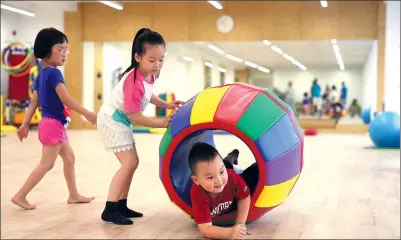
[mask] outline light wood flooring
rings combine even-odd
[[[132,184],[129,200],[129,207],[144,213],[145,217],[138,219],[130,226],[118,226],[102,222],[100,218],[106,199],[111,178],[119,166],[117,161],[112,154],[104,151],[97,132],[92,130],[78,131],[69,130],[68,134],[76,156],[76,174],[79,190],[84,195],[97,197],[91,204],[67,205],[68,193],[64,179],[61,159],[58,159],[55,166],[28,196],[28,200],[37,205],[37,210],[25,211],[10,203],[10,198],[21,186],[40,159],[41,149],[36,132],[32,131],[25,142],[20,143],[14,133],[7,133],[7,137],[1,138],[1,238],[32,238],[36,239],[77,238],[126,238],[161,238],[165,239],[178,238],[184,239],[201,237],[194,222],[179,209],[171,203],[158,176],[158,145],[162,135],[140,134],[135,135],[140,159],[140,163]],[[247,226],[252,235],[248,239],[312,238],[381,238],[400,238],[400,151],[376,151],[363,148],[372,145],[367,135],[321,134],[315,137],[305,137],[304,169],[299,181],[285,203],[265,215],[255,223]],[[253,161],[251,153],[239,139],[230,135],[219,135],[214,138],[222,156],[236,147],[240,150],[240,166],[246,166]]]

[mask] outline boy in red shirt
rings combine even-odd
[[[248,214],[251,199],[250,195],[256,186],[258,178],[258,168],[256,162],[245,170],[239,176],[233,169],[233,164],[237,162],[239,152],[235,149],[223,160],[217,150],[211,145],[204,143],[196,143],[190,151],[188,163],[192,173],[191,177],[194,182],[190,190],[193,213],[193,217],[198,226],[199,230],[203,237],[223,239],[232,238],[242,238],[248,234],[245,224]],[[229,228],[212,226],[213,218],[219,215],[226,214],[237,209],[237,215],[235,225]]]

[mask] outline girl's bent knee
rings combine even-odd
[[[137,162],[131,161],[133,162],[127,162],[127,163],[122,165],[122,169],[123,168],[130,172],[134,172],[137,168],[138,166],[138,162],[136,161]]]
[[[38,167],[40,167],[42,169],[46,171],[50,171],[54,166],[54,163],[40,163]]]
[[[75,163],[75,155],[73,154],[69,156],[64,160],[64,163],[70,165],[74,165]]]

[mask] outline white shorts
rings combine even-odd
[[[110,114],[105,111],[103,105],[98,113],[97,120],[97,129],[101,137],[103,143],[106,150],[110,150],[114,152],[128,151],[129,150],[134,149],[134,144],[135,144],[132,130],[132,126],[128,126],[122,123],[115,121]]]
[[[318,111],[322,109],[322,99],[321,97],[317,98],[319,97],[313,97],[313,105],[314,105],[316,106]]]

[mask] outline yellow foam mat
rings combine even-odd
[[[294,185],[300,174],[297,174],[295,177],[285,182],[278,184],[270,186],[264,186],[264,187],[260,195],[255,204],[256,207],[260,207],[263,208],[277,206],[277,205],[283,203],[286,198]]]
[[[173,101],[172,96],[172,94],[171,93],[167,93],[166,96],[166,102],[169,103]],[[172,109],[166,109],[166,116],[170,115],[172,111]]]
[[[165,133],[166,129],[167,128],[153,128],[149,130],[150,133],[163,134]]]
[[[192,108],[191,116],[190,121],[191,125],[199,124],[201,123],[212,122],[217,108],[222,98],[230,86],[226,86],[224,87],[214,88],[210,88],[206,89],[198,94]]]
[[[17,130],[18,129],[14,126],[10,125],[2,125],[0,128],[2,132],[6,133],[9,132],[16,132]]]

